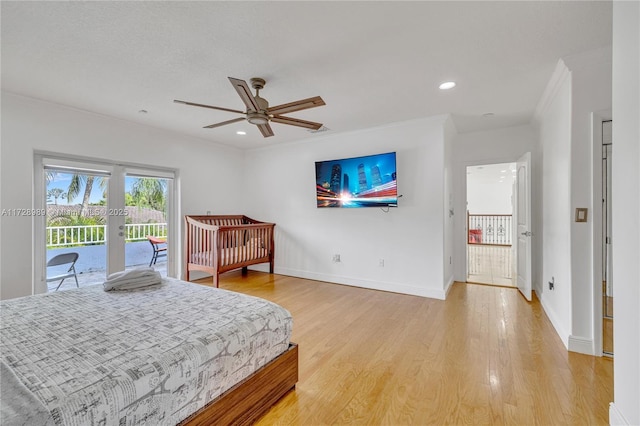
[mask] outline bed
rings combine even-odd
[[[201,271],[212,275],[214,284],[217,288],[219,284],[219,274],[236,269],[242,268],[245,273],[247,266],[264,263],[270,263],[269,272],[274,273],[274,230],[275,224],[261,222],[243,215],[222,215],[190,216],[185,216],[186,224],[185,253],[185,279],[190,282],[190,271]]]
[[[278,399],[295,387],[297,380],[297,345],[290,343],[292,320],[287,310],[267,300],[168,278],[159,285],[129,291],[105,292],[100,285],[9,300],[0,302],[1,419],[3,425],[102,425],[174,425],[249,424],[266,412]]]

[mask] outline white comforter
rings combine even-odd
[[[265,300],[227,291],[166,278],[162,285],[124,292],[104,292],[100,285],[0,302],[0,358],[32,394],[45,405],[56,425],[175,425],[287,349],[290,341],[292,322],[290,313],[283,308]]]

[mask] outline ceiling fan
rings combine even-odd
[[[243,114],[244,117],[237,118],[206,126],[203,128],[213,128],[222,126],[245,120],[257,126],[265,138],[275,135],[269,123],[272,122],[296,126],[314,130],[320,129],[324,124],[283,116],[281,114],[289,113],[302,110],[325,105],[325,103],[322,98],[318,96],[272,107],[270,108],[267,100],[259,96],[259,91],[264,88],[265,80],[261,78],[250,78],[251,85],[256,91],[255,96],[251,94],[250,88],[244,80],[228,77],[231,83],[246,106],[246,111],[225,108],[201,104],[178,100],[174,100],[175,103]]]

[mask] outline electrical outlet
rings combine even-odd
[[[549,288],[549,290],[554,290],[555,284],[555,280],[553,276],[551,280],[551,281],[548,282]]]
[[[383,267],[385,266],[385,262],[384,259],[379,259],[379,267]]]
[[[340,254],[334,254],[332,259],[334,263],[338,263],[341,262]]]

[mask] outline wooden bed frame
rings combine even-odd
[[[270,273],[274,273],[274,230],[275,224],[262,222],[255,220],[243,215],[222,215],[192,216],[185,216],[186,225],[185,252],[185,280],[190,282],[190,271],[201,271],[213,275],[213,285],[219,287],[219,274],[227,271],[242,268],[245,273],[247,266],[268,262],[270,266]]]
[[[233,387],[180,423],[179,426],[239,425],[250,425],[265,413],[282,397],[294,388],[298,380],[298,345],[292,342],[287,350],[282,354],[244,380]]]

